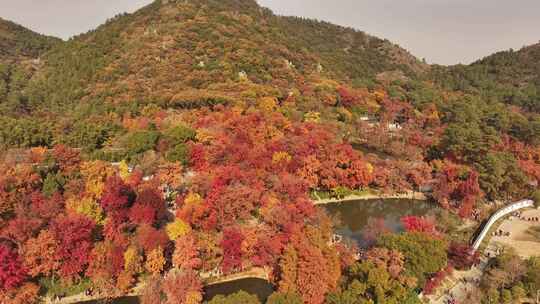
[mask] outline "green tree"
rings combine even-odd
[[[515,158],[512,154],[503,152],[489,152],[479,160],[476,166],[479,173],[479,182],[481,187],[491,199],[507,198],[502,195],[507,194],[513,196],[522,196],[524,188],[523,185],[527,184],[527,177],[520,168]]]
[[[480,156],[490,151],[493,146],[499,142],[499,135],[492,127],[482,128],[479,124],[472,122],[465,122],[463,123],[454,123],[449,125],[444,134],[441,141],[442,150],[447,153],[451,153],[467,161],[474,161]]]
[[[487,296],[484,302],[482,303],[499,303],[500,299],[500,292],[496,289],[492,289],[494,288],[487,290],[486,296]]]
[[[520,284],[513,286],[511,290],[512,295],[515,302],[516,303],[521,303],[521,299],[522,301],[526,296],[527,294],[525,290]]]
[[[171,162],[179,162],[183,164],[184,166],[188,164],[189,162],[189,148],[183,143],[182,143],[175,145],[173,148],[168,151],[167,155],[167,159]]]
[[[512,293],[511,291],[507,289],[503,289],[501,292],[501,294],[500,298],[501,303],[512,303],[513,298]]]
[[[181,143],[185,143],[191,140],[194,141],[197,135],[196,131],[186,126],[182,125],[178,126],[176,126],[171,128],[164,132],[165,137],[170,144],[175,145]]]
[[[260,302],[257,296],[246,293],[248,292],[243,291],[239,291],[239,292],[226,296],[222,295],[218,295],[213,298],[207,303],[210,304],[260,304]]]
[[[325,303],[332,304],[360,304],[383,303],[417,304],[421,303],[418,297],[413,291],[414,283],[404,277],[400,276],[391,275],[385,267],[379,266],[370,261],[365,261],[356,263],[351,266],[345,279],[347,283],[344,288],[340,291],[329,294]]]
[[[424,233],[412,232],[414,233],[390,234],[384,235],[377,241],[377,246],[400,251],[405,257],[405,274],[412,276],[418,279],[418,286],[424,286],[426,278],[447,266],[447,253],[448,245],[446,241],[431,236]]]
[[[129,134],[126,141],[126,147],[129,155],[132,156],[154,149],[159,139],[160,135],[159,131],[136,131],[136,132]]]
[[[274,292],[267,300],[266,304],[303,304],[303,300],[302,299],[298,294],[294,293],[286,293]]]
[[[535,206],[538,207],[540,206],[540,190],[535,190],[537,191],[534,191],[532,195],[532,199],[535,203]]]
[[[535,257],[531,257],[527,262],[527,271],[524,280],[523,280],[528,293],[534,296],[540,289],[540,255]]]
[[[42,191],[45,196],[49,197],[61,189],[62,185],[55,174],[51,173],[48,173],[43,183],[43,187]]]
[[[21,118],[15,119],[4,116],[0,116],[0,146],[15,147],[32,147],[43,146],[50,147],[53,142],[52,127],[50,123],[40,121],[36,119],[28,118]]]
[[[113,131],[111,127],[105,124],[93,123],[82,121],[74,125],[71,131],[67,134],[63,140],[64,142],[73,147],[81,148],[90,152],[102,148],[112,132]]]

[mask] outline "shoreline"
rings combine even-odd
[[[424,193],[418,192],[410,191],[404,193],[392,194],[386,195],[382,194],[349,195],[341,199],[337,198],[321,199],[317,200],[313,200],[313,204],[317,206],[318,205],[323,205],[337,203],[344,203],[348,202],[365,200],[386,199],[404,199],[421,200],[425,201],[429,199]]]
[[[373,193],[362,195],[351,194],[340,199],[336,198],[321,199],[312,201],[315,206],[321,206],[331,204],[347,203],[357,201],[363,201],[381,199],[406,199],[426,201],[428,198],[424,193],[412,191],[407,191],[409,192],[390,194],[379,194]],[[252,268],[252,269],[222,277],[216,280],[207,280],[210,278],[202,278],[207,282],[204,282],[204,286],[210,286],[249,278],[269,280],[267,271],[262,268]],[[55,301],[50,298],[45,298],[45,303],[58,304],[74,304],[82,302],[98,300],[104,299],[103,295],[97,295],[89,296],[82,294],[75,295],[63,298],[59,301]],[[144,282],[139,282],[130,292],[119,297],[141,296],[144,286]]]
[[[250,279],[260,279],[270,281],[269,275],[268,274],[269,272],[263,268],[259,267],[255,267],[248,270],[224,276],[215,280],[207,280],[204,285],[206,287],[225,283],[232,282],[237,280]]]
[[[203,278],[203,286],[208,287],[216,285],[244,279],[260,279],[270,281],[268,273],[264,268],[255,267],[248,270],[228,275],[223,276],[215,280],[212,280],[208,278]],[[109,298],[103,295],[97,294],[89,296],[82,293],[62,298],[58,301],[56,301],[51,298],[47,297],[44,299],[44,303],[51,304],[77,304],[83,302],[104,300]],[[143,280],[134,286],[129,293],[115,297],[111,297],[111,299],[115,299],[127,297],[140,297],[146,284]]]

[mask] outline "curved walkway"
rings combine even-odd
[[[479,248],[482,242],[491,228],[493,224],[502,218],[514,212],[525,208],[529,208],[534,206],[534,202],[531,200],[522,200],[509,205],[501,209],[496,212],[491,216],[486,224],[473,242],[472,247],[475,251]]]

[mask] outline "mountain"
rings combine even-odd
[[[9,51],[22,57],[40,55],[39,69],[12,71],[0,87],[0,105],[7,130],[19,126],[30,134],[24,144],[7,131],[3,146],[51,145],[55,143],[66,143],[80,148],[89,147],[118,146],[119,139],[126,130],[122,121],[126,116],[138,117],[147,106],[169,110],[188,111],[223,104],[247,107],[256,105],[261,98],[276,99],[281,106],[287,100],[295,99],[294,110],[300,118],[300,113],[321,112],[332,122],[345,114],[336,112],[343,104],[342,87],[367,95],[377,93],[375,97],[361,97],[371,102],[369,106],[346,110],[364,114],[379,108],[381,96],[410,103],[419,112],[434,104],[442,110],[451,112],[455,99],[463,99],[464,94],[476,101],[478,109],[486,109],[478,121],[506,111],[504,120],[494,129],[535,143],[539,131],[533,123],[538,107],[538,46],[532,46],[516,52],[510,51],[496,54],[467,66],[429,66],[397,45],[357,30],[319,21],[295,17],[277,16],[253,0],[190,0],[186,1],[158,0],[132,14],[118,15],[96,29],[63,42],[36,34],[5,21],[11,30],[5,33],[4,44],[22,45]],[[485,105],[489,101],[522,106],[526,111],[519,113]],[[508,121],[519,122],[519,127]],[[487,114],[495,109],[499,112]]]
[[[59,43],[61,39],[41,35],[12,22],[0,18],[0,62],[4,61],[25,59],[32,58],[38,58],[53,47],[54,45]]]
[[[532,111],[540,112],[540,42],[538,44],[527,46],[518,51],[510,50],[496,53],[478,61],[470,65],[461,65],[449,67],[437,67],[433,69],[433,78],[437,80],[441,85],[444,88],[456,91],[463,91],[481,95],[488,98],[523,107]]]
[[[42,67],[41,56],[52,49],[54,46],[62,43],[61,39],[41,35],[14,23],[0,18],[0,113],[18,115],[22,112],[30,110],[24,91],[35,72]]]
[[[309,19],[277,16],[252,0],[158,0],[134,13],[116,16],[96,29],[66,41],[45,37],[3,21],[0,79],[0,260],[0,278],[0,303],[35,303],[40,295],[68,297],[86,289],[107,297],[119,296],[146,282],[141,302],[201,303],[203,278],[218,272],[227,275],[242,270],[267,273],[278,290],[269,303],[352,303],[357,299],[383,303],[419,303],[418,291],[428,295],[443,280],[449,269],[467,269],[476,263],[468,244],[474,229],[460,229],[465,222],[481,224],[494,210],[494,202],[516,201],[528,197],[540,197],[540,115],[538,109],[538,46],[495,54],[473,64],[447,67],[426,65],[397,45],[356,30]],[[383,219],[358,214],[366,226],[352,237],[364,240],[362,254],[335,235],[336,220],[312,201],[354,195],[370,197],[419,197],[420,190],[435,204],[427,217],[389,215],[404,231],[391,234]],[[522,286],[536,293],[530,276],[492,279],[488,270],[486,282],[512,282],[479,287],[478,298],[501,289],[501,295],[524,294],[503,289]],[[230,303],[243,302],[241,294],[232,296]]]
[[[46,64],[42,77],[46,83],[39,86],[46,91],[35,104],[64,107],[82,100],[112,100],[116,103],[139,101],[148,102],[180,103],[199,90],[206,90],[208,94],[239,97],[256,87],[263,90],[280,89],[275,94],[284,96],[291,91],[298,90],[311,78],[318,77],[348,82],[364,83],[372,81],[381,73],[397,71],[404,77],[423,71],[428,67],[398,46],[358,31],[322,22],[298,18],[275,16],[270,10],[261,8],[254,0],[241,0],[211,1],[191,0],[187,1],[157,1],[133,14],[118,16],[93,31],[70,40],[46,56]],[[250,83],[250,87],[239,88],[238,80],[245,76]]]

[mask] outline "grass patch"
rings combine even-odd
[[[42,290],[42,294],[52,297],[58,296],[65,297],[76,295],[82,293],[86,290],[92,287],[92,282],[88,279],[84,279],[77,281],[79,282],[71,283],[63,282],[60,280],[52,278],[42,278],[39,282]]]

